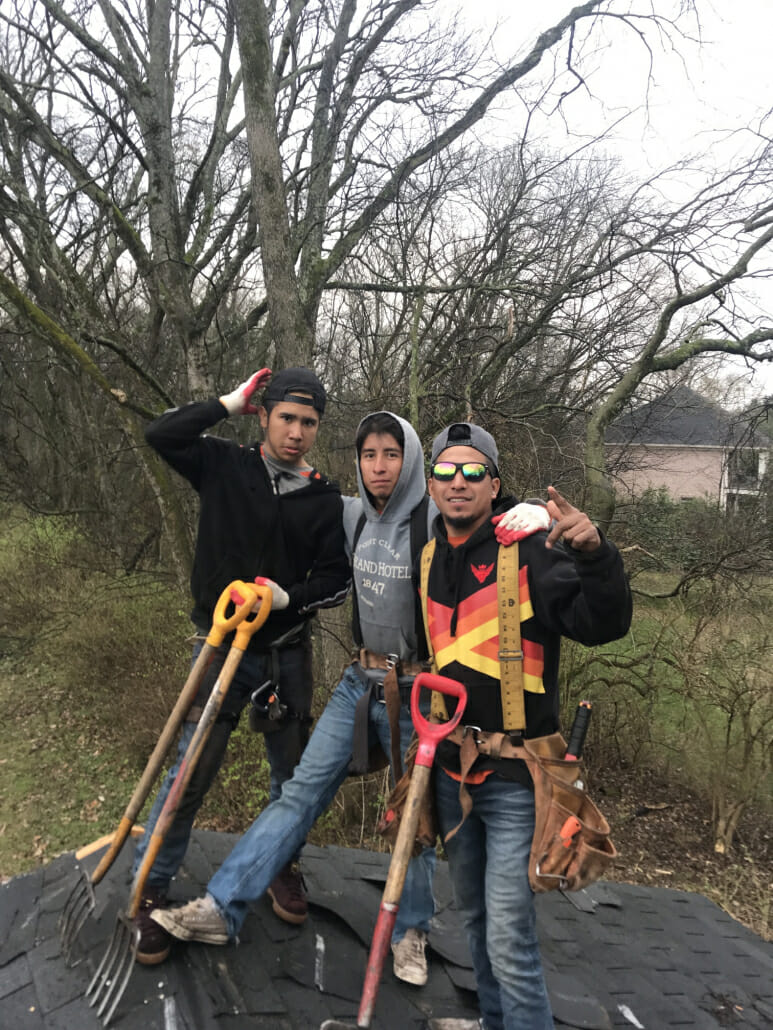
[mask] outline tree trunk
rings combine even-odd
[[[420,360],[420,341],[419,326],[426,296],[422,293],[415,297],[410,340],[411,351],[410,360],[409,404],[410,420],[414,427],[420,426],[419,411],[421,395]]]
[[[267,295],[269,299],[268,326],[276,351],[276,366],[310,365],[313,357],[313,331],[305,316],[295,272],[276,124],[276,107],[267,12],[263,0],[235,0],[237,36],[243,69],[246,132],[252,173],[252,194],[258,217],[261,257]]]
[[[714,834],[715,838],[714,851],[719,854],[725,855],[732,845],[739,821],[748,803],[746,799],[740,799],[729,803],[720,794],[715,800],[715,819]]]

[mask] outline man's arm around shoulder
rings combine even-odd
[[[290,599],[290,606],[305,614],[320,608],[334,607],[344,602],[351,585],[351,566],[345,544],[343,521],[343,503],[340,493],[329,490],[316,501],[315,525],[308,527],[315,541],[315,557],[307,578],[302,582],[286,586]]]

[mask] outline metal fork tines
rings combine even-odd
[[[139,944],[139,930],[125,913],[119,912],[110,942],[97,970],[85,993],[90,1006],[97,1008],[97,1014],[102,1020],[103,1026],[107,1026],[125,990],[133,969]]]
[[[89,916],[94,910],[96,903],[95,895],[90,877],[81,868],[79,876],[66,901],[58,923],[61,950],[67,967],[71,967],[77,964],[81,959],[73,961],[73,948],[82,928]]]

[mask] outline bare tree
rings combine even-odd
[[[139,455],[141,420],[172,401],[214,393],[222,381],[263,362],[311,361],[319,300],[328,280],[413,173],[435,154],[451,148],[484,114],[492,100],[536,67],[542,55],[600,3],[585,3],[541,38],[526,58],[503,71],[476,72],[476,55],[443,24],[434,25],[414,1],[375,0],[360,10],[348,0],[334,4],[291,1],[270,12],[264,4],[228,7],[167,1],[144,9],[103,1],[27,4],[19,0],[0,9],[0,246],[0,296],[8,316],[7,327],[21,346],[40,340],[56,354],[61,373],[87,382],[93,399],[100,395]],[[174,550],[184,565],[185,520],[157,462],[149,462],[150,483],[173,530]],[[72,421],[88,426],[88,403],[72,410]],[[238,27],[245,83],[234,53]],[[270,312],[271,347],[263,332]]]
[[[300,362],[334,367],[319,340],[321,300],[345,271],[360,277],[369,265],[381,281],[389,272],[375,253],[411,200],[424,214],[410,214],[399,265],[413,275],[388,349],[378,353],[382,394],[389,388],[399,337],[410,342],[396,365],[412,384],[411,409],[437,419],[454,410],[517,420],[532,411],[589,410],[592,389],[604,398],[586,442],[590,487],[603,517],[606,485],[597,457],[604,426],[639,380],[666,358],[640,355],[639,373],[622,382],[612,372],[638,351],[628,338],[609,350],[610,299],[618,314],[628,303],[628,333],[645,316],[651,277],[678,269],[680,299],[659,333],[670,346],[687,276],[697,272],[685,242],[712,201],[659,218],[652,204],[615,208],[605,197],[605,176],[563,174],[563,199],[549,197],[569,163],[563,158],[540,168],[525,135],[511,155],[519,174],[501,189],[492,167],[478,206],[478,250],[455,241],[438,251],[437,187],[448,189],[475,127],[500,97],[538,104],[560,73],[570,85],[581,81],[583,47],[593,47],[601,18],[650,45],[676,31],[668,20],[627,0],[591,0],[575,7],[503,67],[415,0],[290,0],[278,5],[237,2],[232,8],[170,0],[143,10],[106,1],[18,3],[0,8],[3,60],[0,64],[0,292],[13,334],[44,342],[72,374],[87,381],[140,453],[140,420],[172,401],[205,395],[259,363]],[[186,520],[161,471],[149,464],[149,484],[174,530],[174,548],[183,563]],[[527,378],[530,385],[515,410],[511,399]],[[751,248],[761,249],[764,230],[759,218]],[[459,374],[447,375],[449,353]]]
[[[213,390],[212,341],[205,340],[221,302],[237,284],[260,291],[246,315],[246,327],[257,324],[278,294],[271,322],[278,354],[309,360],[318,304],[325,284],[377,216],[392,203],[402,183],[437,154],[452,147],[486,112],[493,100],[529,74],[577,23],[605,5],[599,0],[580,5],[541,37],[527,55],[504,70],[475,72],[480,56],[418,11],[418,0],[373,0],[362,12],[349,0],[337,4],[289,2],[270,15],[264,4],[236,4],[237,23],[227,9],[166,2],[140,12],[101,1],[73,6],[48,1],[3,9],[5,59],[0,79],[3,98],[6,244],[12,258],[2,280],[5,304],[31,318],[30,301],[52,316],[49,292],[84,311],[56,311],[56,322],[80,342],[85,332],[116,352],[120,297],[138,293],[147,309],[141,327],[155,353],[171,350],[178,369],[181,357],[190,396]],[[41,237],[33,248],[19,247],[33,214]],[[249,256],[259,247],[263,275],[244,278]],[[232,73],[235,29],[239,34],[242,69]],[[134,405],[139,369],[126,362],[131,375],[129,403]],[[243,78],[246,132],[237,105]],[[245,133],[251,157],[251,184],[242,147]],[[97,302],[112,287],[112,312]],[[41,320],[37,329],[47,335],[51,327]],[[12,290],[21,287],[28,306]]]
[[[370,391],[398,397],[417,414],[426,434],[446,419],[474,414],[511,440],[522,484],[524,448],[536,458],[525,485],[541,474],[536,440],[550,440],[550,476],[570,475],[578,495],[606,525],[614,514],[614,485],[605,464],[604,442],[609,425],[632,398],[671,375],[714,362],[717,356],[733,355],[754,362],[773,360],[773,325],[767,312],[755,314],[745,300],[745,290],[770,276],[764,260],[770,251],[773,232],[765,207],[770,186],[771,146],[765,139],[745,164],[705,180],[689,199],[666,203],[663,194],[667,178],[682,172],[677,168],[641,184],[626,183],[618,166],[589,152],[560,156],[531,149],[528,160],[517,150],[478,154],[443,170],[443,192],[436,188],[439,173],[424,178],[434,183],[431,202],[425,205],[421,189],[404,190],[374,239],[354,253],[329,305],[339,323],[349,316],[341,337],[358,340],[358,353],[339,345],[336,362]],[[416,354],[421,373],[416,396],[406,397]]]

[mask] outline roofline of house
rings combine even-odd
[[[604,446],[625,448],[640,447],[683,450],[688,449],[694,450],[698,449],[705,450],[727,451],[732,450],[768,450],[768,447],[743,444],[745,445],[699,444],[682,443],[670,444],[632,441],[626,442],[609,442],[605,441]]]

